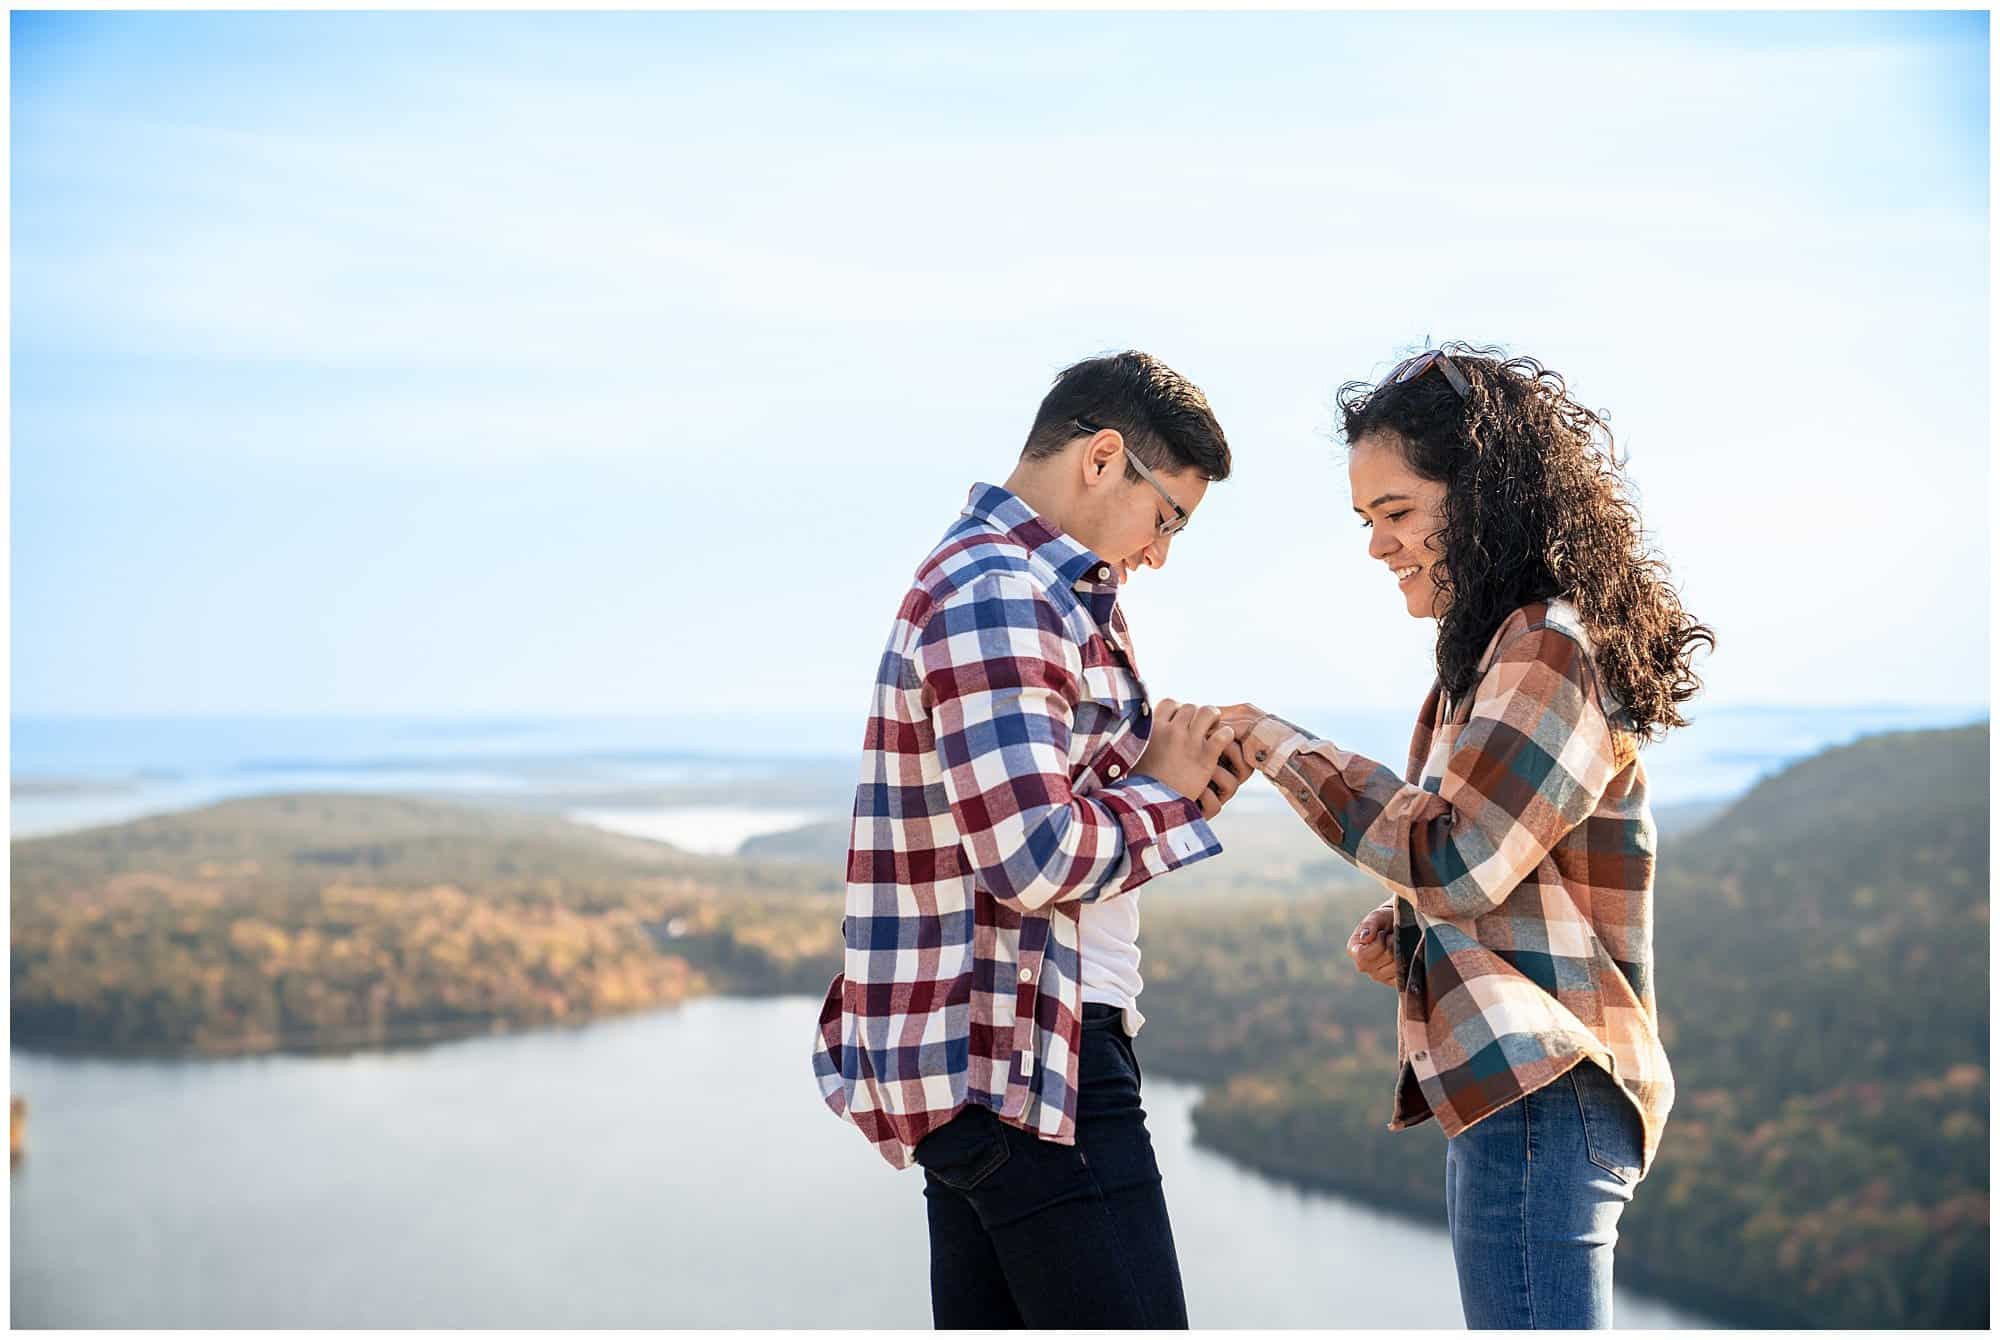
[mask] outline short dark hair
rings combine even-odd
[[[1195,385],[1147,353],[1129,350],[1078,362],[1062,370],[1042,402],[1021,454],[1024,460],[1041,460],[1057,454],[1081,433],[1073,421],[1081,418],[1097,427],[1118,429],[1132,452],[1149,467],[1175,475],[1192,468],[1211,482],[1228,478],[1232,461],[1226,438],[1202,391]],[[1125,474],[1136,482],[1140,478],[1128,463]]]

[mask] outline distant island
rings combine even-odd
[[[1787,768],[1732,805],[1663,815],[1657,946],[1663,1025],[1680,1090],[1659,1163],[1621,1225],[1620,1278],[1745,1326],[1984,1327],[1989,1320],[1988,729],[1877,735]],[[818,995],[838,967],[843,824],[821,825],[750,844],[742,859],[708,859],[539,816],[351,794],[240,799],[196,811],[13,844],[12,1026],[18,1047],[170,1056],[388,1046],[507,1028],[544,1027],[676,1003],[701,993]],[[1288,815],[1230,811],[1226,853],[1146,900],[1147,1069],[1207,1086],[1195,1118],[1201,1143],[1278,1178],[1342,1191],[1393,1212],[1438,1220],[1441,1141],[1435,1128],[1386,1132],[1394,1053],[1391,993],[1354,975],[1342,946],[1375,893]]]

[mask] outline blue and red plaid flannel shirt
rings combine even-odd
[[[1086,903],[1128,894],[1155,876],[1222,850],[1191,799],[1133,770],[1149,739],[1151,719],[1110,566],[1000,487],[978,484],[961,516],[921,565],[897,614],[877,676],[851,830],[843,971],[828,988],[815,1041],[814,1068],[825,1102],[862,1131],[892,1166],[908,1167],[916,1143],[974,1102],[994,1110],[1002,1120],[1057,1143],[1073,1144],[1081,1013],[1079,910]]]

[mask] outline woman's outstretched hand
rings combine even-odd
[[[1226,725],[1232,728],[1234,738],[1239,741],[1246,741],[1251,730],[1266,714],[1261,708],[1248,703],[1219,707],[1218,725]]]
[[[1393,907],[1385,904],[1369,912],[1357,925],[1349,940],[1348,951],[1358,971],[1376,981],[1393,987],[1397,983],[1393,945]]]

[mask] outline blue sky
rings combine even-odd
[[[1052,373],[1075,358],[1126,346],[1150,349],[1206,387],[1238,459],[1162,572],[1142,574],[1125,595],[1154,692],[1213,701],[1412,707],[1428,681],[1429,636],[1363,550],[1331,431],[1332,390],[1435,338],[1462,337],[1540,356],[1609,417],[1688,604],[1723,635],[1707,673],[1712,702],[1985,701],[1988,681],[1988,32],[1986,15],[807,14],[586,16],[142,14],[12,16],[12,680],[15,713],[859,711],[903,585],[976,479],[1002,479]]]

